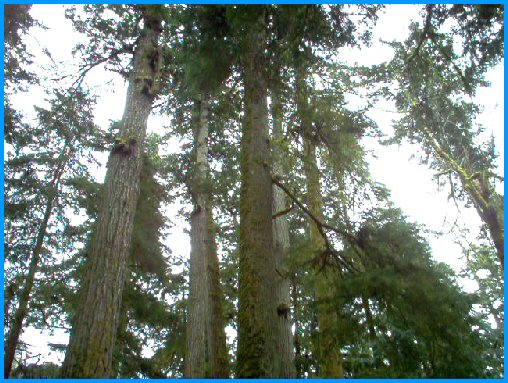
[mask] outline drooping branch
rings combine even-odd
[[[331,230],[339,235],[357,251],[358,240],[355,236],[340,229],[334,227],[323,222],[319,219],[286,187],[281,183],[279,177],[272,177],[272,182],[285,192],[288,197],[300,208],[308,215],[315,224],[319,232],[325,243],[326,248],[324,253],[327,255],[329,254],[334,256],[337,261],[349,271],[357,271],[357,268],[348,260],[341,256],[339,252],[335,250],[328,237],[325,231],[325,229]]]

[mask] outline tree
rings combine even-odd
[[[295,378],[295,373],[292,326],[291,309],[290,282],[288,265],[289,237],[289,228],[287,219],[284,215],[288,213],[286,205],[286,197],[283,191],[275,185],[272,185],[273,191],[273,227],[274,249],[277,275],[277,303],[278,325],[277,345],[278,363],[275,372],[275,376],[283,378]],[[282,143],[283,137],[282,125],[283,113],[279,92],[275,85],[271,92],[272,102],[271,110],[272,118],[272,133],[271,137],[273,162],[272,167],[272,176],[281,178],[284,172],[283,149]]]
[[[315,298],[317,303],[317,312],[319,329],[317,354],[320,369],[319,374],[326,377],[344,377],[339,343],[332,330],[337,320],[335,312],[330,312],[325,303],[333,292],[330,288],[329,274],[322,273],[322,268],[318,266],[314,271]],[[297,73],[297,107],[302,130],[303,150],[302,156],[307,190],[306,196],[308,208],[317,219],[323,222],[323,204],[321,198],[320,176],[316,156],[316,142],[312,132],[313,126],[312,116],[307,102],[308,96],[304,77],[301,73]],[[318,227],[315,222],[309,219],[309,238],[312,248],[312,257],[326,257],[326,245]]]
[[[96,132],[96,127],[92,120],[94,100],[90,100],[87,94],[80,89],[63,91],[55,91],[55,97],[50,101],[51,109],[37,108],[40,127],[33,127],[28,124],[16,129],[15,137],[25,129],[31,134],[22,141],[14,140],[10,143],[19,156],[12,158],[6,160],[6,193],[5,197],[6,217],[9,221],[5,233],[10,245],[6,247],[5,259],[8,271],[7,285],[6,318],[9,318],[8,311],[10,305],[8,301],[14,298],[13,289],[17,289],[18,304],[11,318],[9,333],[7,337],[4,364],[4,376],[9,377],[19,339],[28,310],[36,275],[40,270],[41,257],[48,246],[48,229],[55,228],[54,215],[62,215],[63,204],[72,205],[72,200],[63,191],[72,182],[72,178],[87,176],[83,166],[77,158],[84,156],[90,147],[95,148],[100,142]],[[13,267],[23,262],[20,252],[29,250],[28,271],[22,273],[23,282],[17,286],[11,275]],[[33,203],[29,210],[30,200],[41,193],[44,200],[40,207]],[[41,145],[47,148],[46,152],[33,153],[34,147]],[[33,223],[34,229],[26,231],[23,227],[28,221]],[[39,179],[42,172],[45,178]]]
[[[126,263],[131,243],[135,208],[138,199],[139,177],[142,160],[142,151],[146,128],[146,124],[153,102],[159,91],[158,77],[160,73],[160,53],[158,41],[161,34],[164,6],[136,6],[144,22],[144,26],[134,51],[132,69],[129,75],[129,83],[125,111],[120,125],[120,131],[109,157],[108,168],[99,206],[97,223],[91,241],[86,275],[81,288],[79,305],[73,321],[73,328],[62,371],[63,377],[111,377],[112,355],[119,318],[119,312],[126,271]]]
[[[227,52],[227,44],[222,37],[224,33],[220,24],[224,16],[224,8],[220,6],[202,7],[189,7],[189,11],[183,14],[188,29],[197,28],[200,35],[188,34],[180,54],[183,58],[184,70],[179,101],[189,96],[193,103],[190,122],[193,133],[192,164],[189,170],[187,184],[193,205],[193,210],[190,216],[191,240],[189,295],[185,373],[185,377],[229,377],[229,372],[225,331],[225,322],[222,306],[222,291],[220,283],[220,273],[215,240],[215,224],[213,220],[213,191],[210,180],[209,161],[209,104],[214,95],[218,93],[222,84],[229,72],[228,55],[219,55],[210,52],[217,50]]]
[[[6,55],[5,274],[5,302],[6,346],[25,327],[51,333],[71,333],[69,345],[48,342],[51,352],[67,350],[63,367],[38,361],[25,337],[5,355],[14,360],[11,377],[110,377],[121,378],[236,377],[240,378],[301,377],[393,378],[496,377],[503,376],[503,333],[502,270],[495,244],[501,240],[503,210],[495,164],[495,147],[474,120],[481,109],[470,97],[485,83],[484,72],[500,60],[503,44],[503,8],[496,5],[428,5],[421,7],[423,24],[411,24],[408,41],[385,44],[395,52],[393,61],[371,68],[341,62],[350,49],[368,45],[380,5],[105,5],[66,6],[65,13],[81,36],[72,53],[79,58],[77,73],[69,74],[68,65],[52,62],[69,91],[48,92],[50,107],[35,108],[39,124],[30,122],[30,105],[16,103],[15,93],[34,88],[38,80],[46,90],[54,86],[44,81],[57,73],[26,65],[54,53],[43,49],[32,58],[23,50],[23,30],[34,24],[27,6],[14,6],[5,23]],[[381,136],[375,121],[367,117],[380,96],[392,99],[403,116],[395,125],[394,142],[404,139],[422,144],[431,167],[450,183],[450,197],[476,207],[485,222],[477,239],[460,239],[468,265],[461,276],[475,280],[479,287],[474,294],[464,292],[451,268],[434,261],[426,237],[434,234],[408,220],[390,199],[390,191],[369,174],[369,135]],[[93,117],[89,76],[98,72],[128,82],[127,98],[123,120],[113,123],[106,134],[91,122]],[[173,228],[190,235],[190,255],[169,241]],[[103,186],[93,177],[101,150],[109,157]],[[147,119],[158,113],[169,125],[152,134],[147,131]],[[350,95],[362,97],[365,105],[355,108]]]
[[[432,167],[439,170],[439,176],[448,176],[450,181],[450,194],[452,198],[466,199],[474,206],[490,235],[500,263],[504,268],[504,231],[502,198],[495,190],[495,184],[499,177],[495,172],[493,145],[479,143],[482,127],[475,126],[474,121],[479,107],[464,98],[473,94],[477,86],[482,85],[485,70],[499,59],[503,44],[499,35],[502,31],[501,19],[504,8],[495,6],[450,7],[428,5],[426,11],[425,25],[421,31],[413,26],[412,34],[404,44],[396,43],[397,54],[390,66],[392,78],[399,83],[399,92],[394,96],[398,109],[406,115],[397,123],[396,141],[404,137],[422,144],[426,153],[433,155]],[[463,52],[457,53],[448,35],[437,30],[447,19],[452,20],[456,18],[458,25],[454,31],[465,37],[462,48]],[[418,44],[413,48],[415,40]]]
[[[473,350],[485,348],[477,318],[471,313],[474,297],[461,291],[456,284],[454,275],[446,265],[437,263],[431,259],[429,247],[423,238],[419,227],[406,221],[399,209],[374,209],[366,215],[362,227],[364,272],[347,275],[341,279],[336,298],[348,308],[345,312],[352,328],[346,342],[356,344],[348,349],[348,368],[354,376],[422,377],[435,378],[447,376],[460,377],[487,376],[488,367],[485,358]],[[365,323],[359,313],[365,310],[367,301],[372,317]],[[358,297],[362,297],[362,303],[358,303]]]
[[[239,6],[229,10],[235,17],[236,23],[245,25],[241,59],[244,88],[244,119],[242,127],[242,135],[240,159],[241,175],[240,220],[239,303],[238,324],[239,328],[237,365],[236,376],[240,378],[265,378],[274,376],[275,340],[277,317],[277,304],[275,270],[275,262],[273,254],[272,223],[272,187],[270,171],[271,167],[268,132],[267,84],[265,64],[266,30],[266,6]]]

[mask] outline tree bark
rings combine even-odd
[[[139,191],[139,177],[142,161],[142,145],[145,137],[148,117],[155,97],[158,91],[159,61],[158,39],[161,33],[161,19],[154,5],[138,6],[142,13],[144,26],[134,53],[132,71],[130,75],[125,109],[121,124],[120,135],[109,157],[106,176],[101,198],[95,230],[92,234],[86,274],[79,295],[79,304],[74,318],[70,341],[62,368],[62,376],[70,378],[109,378],[112,373],[112,357],[119,317],[127,263],[131,242],[134,217]]]
[[[317,352],[319,364],[320,376],[324,378],[343,378],[344,374],[339,343],[334,330],[338,319],[336,313],[330,308],[330,301],[333,297],[333,284],[328,278],[325,272],[319,273],[319,269],[315,269],[314,281],[315,297],[317,302],[318,330],[318,348]],[[316,157],[316,145],[312,136],[312,122],[309,117],[311,112],[308,107],[304,76],[300,72],[297,76],[297,106],[303,135],[303,164],[307,186],[307,207],[319,221],[324,222],[323,215],[323,205],[321,197],[320,177]],[[309,238],[315,256],[327,249],[324,240],[315,222],[310,220]]]
[[[208,101],[204,96],[201,101],[196,102],[195,135],[195,151],[196,159],[191,188],[194,204],[194,211],[191,218],[190,284],[185,369],[185,376],[193,378],[213,377],[220,378],[229,378],[228,357],[225,332],[225,320],[222,305],[222,291],[220,285],[220,276],[215,239],[215,226],[213,220],[210,187],[208,179]]]
[[[209,292],[208,303],[209,312],[207,316],[209,323],[207,327],[208,337],[208,372],[207,376],[211,378],[229,378],[229,358],[228,354],[225,330],[226,321],[225,319],[223,303],[224,296],[221,288],[219,262],[217,254],[217,247],[215,239],[215,225],[212,212],[211,202],[209,199],[207,209],[207,245],[208,249],[207,254],[207,258],[208,262],[207,269]]]
[[[292,279],[291,287],[291,291],[293,307],[294,317],[293,315],[294,325],[294,346],[295,362],[296,378],[303,378],[303,367],[301,358],[302,358],[300,338],[300,323],[296,314],[300,311],[298,287],[296,281]]]
[[[23,327],[23,322],[28,312],[28,306],[35,279],[35,275],[38,269],[41,253],[46,235],[47,228],[53,209],[55,201],[58,195],[58,191],[59,183],[69,159],[71,150],[67,142],[57,160],[57,166],[50,184],[50,189],[45,208],[44,215],[39,228],[29,265],[29,267],[24,286],[20,294],[18,308],[15,310],[11,327],[7,339],[5,347],[4,364],[4,378],[8,378],[11,372],[17,346],[19,342],[19,338]]]
[[[236,378],[266,378],[274,376],[275,338],[277,331],[277,304],[275,263],[273,254],[272,223],[272,186],[270,172],[270,159],[268,121],[266,68],[264,56],[266,45],[265,5],[248,7],[250,21],[246,20],[249,27],[245,35],[244,51],[242,57],[245,114],[242,131],[240,159],[241,179],[240,210],[239,298],[238,325],[239,329]]]
[[[207,242],[208,227],[206,210],[208,197],[207,174],[207,164],[208,148],[207,144],[208,128],[206,100],[195,102],[195,130],[194,139],[196,144],[195,149],[196,159],[191,187],[191,192],[194,203],[194,210],[191,215],[190,221],[191,225],[190,279],[189,287],[188,313],[185,367],[185,378],[204,378],[206,374],[206,333],[207,317],[209,313],[208,305],[207,256],[208,247]]]
[[[294,378],[296,374],[295,365],[294,344],[293,335],[291,330],[292,324],[292,319],[290,311],[291,302],[289,273],[286,266],[289,247],[289,228],[287,220],[285,216],[280,216],[273,219],[274,256],[277,272],[277,302],[278,306],[277,347],[277,364],[275,372],[275,377],[280,378]],[[273,138],[278,139],[282,137],[282,112],[279,97],[275,90],[272,94],[272,110],[273,130],[272,134]],[[286,209],[286,200],[284,191],[273,183],[273,215]],[[272,177],[281,177],[283,173],[283,154],[279,148],[274,147],[272,151],[273,156]]]

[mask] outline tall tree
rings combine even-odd
[[[208,313],[208,304],[209,287],[207,281],[207,238],[208,234],[206,213],[208,192],[207,183],[208,148],[207,143],[208,132],[207,99],[195,103],[195,130],[194,139],[196,143],[195,150],[195,169],[193,173],[192,190],[194,209],[191,215],[191,243],[190,266],[189,310],[187,327],[187,342],[185,366],[185,376],[191,378],[204,377],[206,373],[206,320]]]
[[[448,176],[452,198],[466,199],[472,203],[490,235],[500,263],[504,268],[504,208],[501,196],[495,191],[495,184],[500,177],[495,174],[495,156],[492,145],[479,145],[482,128],[475,126],[474,120],[479,108],[466,98],[473,95],[477,87],[484,84],[484,71],[499,61],[503,46],[502,34],[503,26],[502,21],[503,7],[487,5],[469,6],[441,6],[427,5],[425,15],[425,22],[422,29],[414,28],[407,42],[394,44],[398,51],[391,65],[390,76],[399,83],[399,92],[392,97],[396,100],[398,109],[406,115],[396,125],[396,140],[406,137],[423,144],[425,152],[433,155],[432,167],[439,170],[439,176]],[[459,52],[447,33],[439,31],[446,20],[453,26],[453,32],[466,37]]]
[[[320,371],[320,376],[337,378],[344,377],[340,345],[333,329],[337,321],[337,315],[335,311],[331,311],[327,303],[333,294],[333,286],[324,268],[316,267],[314,271],[314,284],[319,328],[318,337],[318,356]],[[320,180],[320,175],[316,155],[316,142],[313,133],[313,125],[312,116],[309,111],[307,89],[305,82],[305,77],[300,74],[297,78],[297,97],[298,113],[301,124],[303,144],[303,163],[306,180],[307,190],[306,194],[308,209],[323,223],[323,207]],[[309,238],[312,248],[313,257],[322,257],[326,250],[325,243],[319,229],[314,221],[309,218]]]
[[[189,276],[189,293],[185,371],[185,377],[228,377],[229,373],[224,316],[222,309],[222,289],[220,283],[220,273],[215,240],[215,224],[213,220],[213,190],[210,173],[209,161],[210,121],[212,117],[208,107],[216,95],[220,93],[222,84],[230,71],[228,44],[224,28],[225,7],[216,5],[204,6],[189,6],[180,15],[185,33],[183,43],[175,44],[180,72],[177,74],[179,88],[171,95],[174,106],[181,114],[182,120],[188,115],[188,123],[176,122],[175,129],[178,133],[188,137],[191,131],[193,145],[189,145],[190,149],[185,155],[189,163],[186,176],[186,185],[194,208],[190,216],[190,229],[191,245]]]
[[[290,284],[290,274],[288,269],[289,229],[287,218],[284,214],[287,210],[285,194],[281,189],[273,184],[273,226],[274,252],[277,274],[277,303],[278,325],[277,344],[278,364],[275,368],[275,376],[282,378],[295,378],[294,352],[294,341],[292,331]],[[271,96],[272,132],[272,177],[283,177],[284,168],[283,163],[284,154],[282,145],[276,145],[282,142],[283,136],[282,126],[283,114],[280,95],[277,89],[272,88]]]
[[[48,228],[54,226],[50,221],[55,218],[55,210],[61,216],[63,202],[69,204],[73,203],[64,194],[62,190],[73,176],[83,174],[82,167],[78,158],[85,155],[92,145],[98,145],[94,138],[96,127],[92,121],[92,110],[94,103],[81,89],[72,89],[66,92],[55,91],[55,98],[50,101],[51,109],[38,108],[38,119],[41,126],[36,128],[43,136],[39,137],[35,134],[31,137],[25,137],[23,144],[31,146],[45,144],[49,146],[45,153],[34,154],[15,139],[12,143],[19,154],[17,158],[6,159],[6,218],[10,221],[6,233],[7,238],[16,235],[21,243],[26,242],[24,247],[30,251],[27,271],[18,295],[18,305],[13,315],[6,343],[4,362],[4,377],[9,376],[25,318],[27,315],[36,275],[40,270],[41,256],[48,243]],[[32,210],[34,227],[32,239],[26,236],[16,228],[18,219],[30,220],[27,210]],[[15,264],[19,261],[15,244],[11,242],[6,255],[7,264]],[[35,194],[42,195],[43,202],[40,207],[33,203],[32,209],[28,209],[29,199]],[[22,131],[18,127],[12,137],[16,137]],[[47,180],[38,179],[44,172]],[[25,128],[34,133],[29,123]],[[31,139],[41,140],[35,143]],[[40,213],[40,218],[36,218]]]
[[[224,311],[224,297],[223,290],[221,286],[219,262],[217,251],[216,234],[217,229],[213,218],[212,203],[209,202],[207,208],[207,250],[208,307],[208,312],[206,316],[208,320],[207,325],[208,370],[207,376],[214,378],[228,378],[230,375],[228,349],[227,350],[225,327],[226,323]]]
[[[148,119],[153,102],[159,91],[160,61],[159,37],[162,31],[162,21],[164,17],[164,5],[141,5],[134,8],[140,13],[144,25],[135,48],[129,80],[125,110],[120,126],[120,131],[109,157],[106,176],[99,207],[97,223],[91,239],[86,276],[80,291],[79,305],[74,318],[70,341],[63,366],[62,377],[99,377],[106,378],[111,376],[112,356],[118,322],[128,254],[130,249],[135,209],[139,191],[139,176],[142,160],[142,151]]]
[[[245,26],[241,58],[244,89],[244,119],[242,127],[242,135],[240,159],[241,176],[240,217],[239,306],[238,320],[239,332],[236,377],[241,378],[265,378],[274,376],[274,363],[276,359],[275,340],[277,321],[277,307],[275,263],[273,254],[272,211],[272,194],[271,169],[269,143],[266,66],[265,54],[266,46],[266,5],[238,6],[230,10],[236,17],[236,22]]]

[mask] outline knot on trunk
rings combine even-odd
[[[286,320],[290,309],[289,305],[285,303],[280,303],[277,307],[277,312],[278,316],[284,316],[284,317]]]
[[[114,145],[112,149],[112,153],[115,154],[120,154],[126,156],[132,156],[135,154],[135,150],[138,142],[136,138],[130,137],[120,137],[120,138],[114,140]]]

